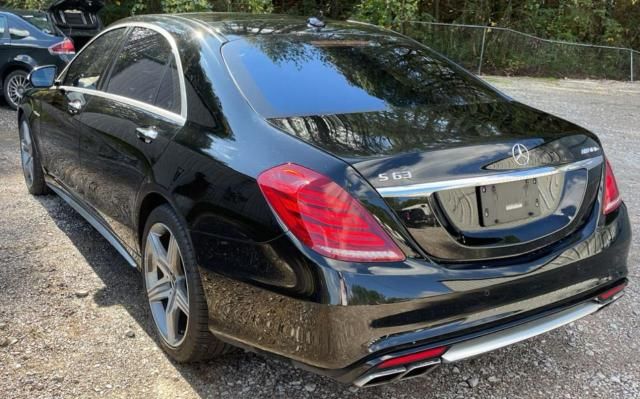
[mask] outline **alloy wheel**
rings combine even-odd
[[[147,294],[153,318],[161,337],[169,346],[176,347],[183,342],[187,334],[189,314],[189,303],[188,286],[183,261],[178,244],[173,234],[167,226],[161,223],[156,223],[150,228],[146,241],[145,250],[144,271]]]
[[[15,74],[6,82],[7,86],[7,93],[11,102],[17,106],[22,98],[26,90],[30,88],[31,86],[26,75],[20,74]]]
[[[20,126],[21,134],[20,144],[21,154],[21,158],[24,176],[27,184],[29,186],[33,185],[34,171],[34,155],[32,141],[30,133],[30,130],[26,121],[22,121]]]

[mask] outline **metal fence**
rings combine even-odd
[[[586,44],[544,39],[507,28],[472,25],[450,24],[416,21],[405,21],[394,28],[436,50],[470,70],[475,71],[479,74],[498,74],[502,75],[607,79],[633,81],[640,78],[640,52],[627,48]]]

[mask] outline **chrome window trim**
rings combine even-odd
[[[585,169],[589,170],[603,163],[603,155],[567,164],[556,166],[548,166],[505,172],[501,172],[465,178],[424,183],[402,186],[377,188],[378,193],[383,197],[417,197],[426,196],[438,191],[503,183],[527,179],[537,178],[580,169]]]
[[[167,110],[141,101],[118,95],[98,90],[82,88],[70,86],[59,86],[59,89],[81,93],[108,99],[130,105],[168,119],[183,126],[187,119],[180,115]]]
[[[82,52],[97,39],[103,35],[116,29],[132,27],[146,28],[154,31],[162,35],[169,43],[176,62],[178,73],[180,89],[181,109],[180,115],[153,105],[126,97],[112,94],[104,91],[70,86],[58,86],[67,90],[81,92],[106,98],[112,99],[135,106],[156,114],[166,117],[179,123],[184,124],[187,117],[187,103],[186,86],[182,62],[175,39],[169,32],[162,28],[152,24],[144,22],[125,22],[118,23],[102,31],[91,39],[73,58],[65,67],[56,80],[62,82],[66,74],[68,69]]]

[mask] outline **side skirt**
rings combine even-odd
[[[67,194],[63,188],[48,180],[46,185],[76,211],[100,233],[118,252],[127,262],[132,267],[138,269],[137,263],[117,237],[104,224],[82,205],[74,199],[71,195]]]

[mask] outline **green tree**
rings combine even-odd
[[[403,20],[409,20],[420,19],[418,12],[418,8],[419,0],[363,0],[355,9],[354,17],[359,20],[365,21],[387,27],[396,25]]]

